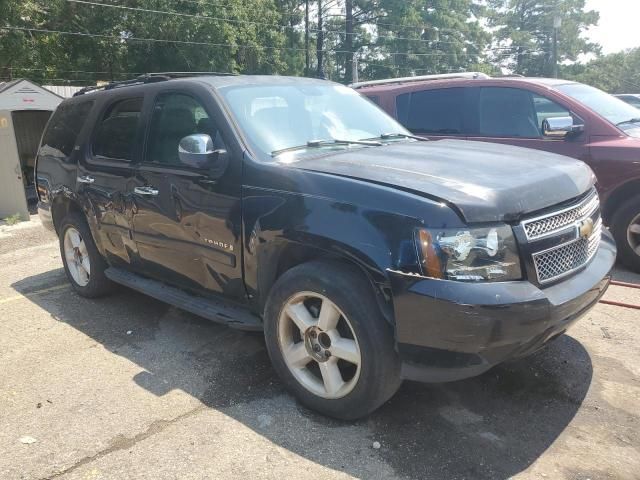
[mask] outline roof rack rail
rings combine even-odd
[[[430,75],[416,76],[385,79],[360,82],[354,83],[349,86],[355,89],[367,86],[382,85],[401,83],[406,83],[431,80],[450,79],[454,79],[458,78],[465,79],[486,79],[491,78],[490,76],[481,72],[461,72],[457,73],[439,74]]]
[[[73,95],[74,97],[98,90],[109,90],[129,86],[166,81],[171,79],[191,77],[194,76],[234,76],[234,73],[212,72],[154,72],[143,74],[133,79],[121,81],[115,81],[100,85],[86,87],[80,90]]]

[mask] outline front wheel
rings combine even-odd
[[[620,206],[613,217],[611,229],[616,241],[618,252],[618,259],[628,268],[636,272],[640,272],[640,196],[635,196]]]
[[[355,270],[327,262],[311,262],[294,268],[283,275],[274,286],[266,307],[265,332],[267,347],[275,369],[288,387],[305,405],[324,414],[341,419],[355,419],[370,413],[391,397],[400,385],[399,361],[393,346],[392,330],[381,314],[372,289],[364,277]]]

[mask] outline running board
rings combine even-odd
[[[222,323],[238,330],[263,331],[263,324],[259,317],[242,308],[218,301],[191,294],[179,289],[119,268],[111,267],[105,270],[105,276],[114,282],[145,294],[154,298],[215,322]]]

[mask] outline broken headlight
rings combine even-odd
[[[516,241],[510,226],[505,225],[483,228],[433,229],[421,229],[417,231],[416,240],[420,257],[422,273],[427,277],[470,282],[493,281],[505,281],[522,279],[522,275]]]

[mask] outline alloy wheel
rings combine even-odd
[[[635,253],[640,256],[640,214],[638,214],[630,223],[627,229],[627,239],[630,246]]]
[[[278,324],[278,334],[279,346],[285,363],[298,382],[313,394],[329,399],[337,399],[345,396],[353,390],[359,378],[362,359],[357,339],[352,326],[345,314],[327,297],[313,292],[301,292],[288,299],[281,311]]]
[[[86,286],[89,282],[90,278],[90,258],[84,241],[78,230],[70,226],[64,233],[63,248],[69,273],[76,284],[82,287]]]

